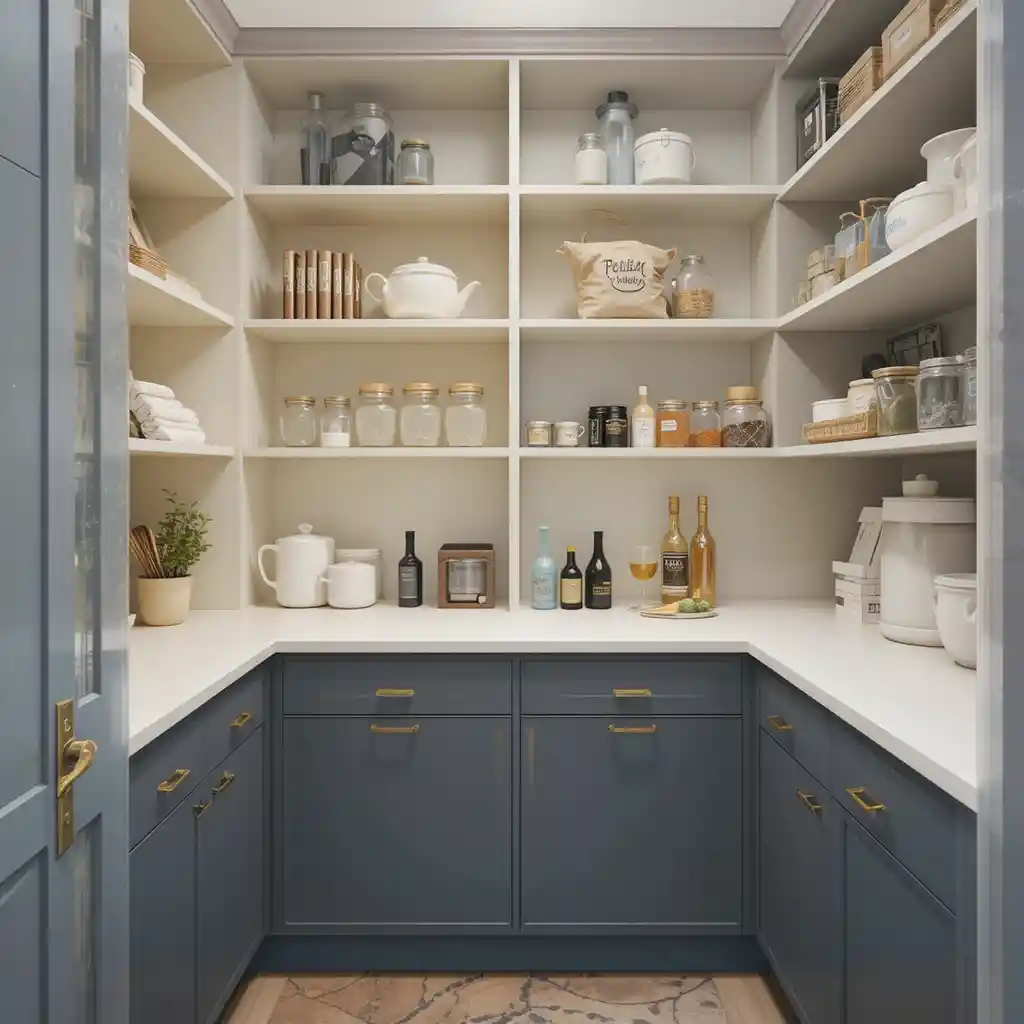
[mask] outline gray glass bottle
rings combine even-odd
[[[322,119],[324,95],[318,92],[309,92],[308,97],[309,104],[302,131],[301,165],[302,185],[330,184],[330,168],[328,148],[328,134]]]
[[[608,92],[608,100],[597,108],[596,114],[600,124],[600,131],[607,155],[608,175],[608,185],[627,185],[635,183],[634,158],[635,133],[632,122],[638,115],[638,107],[629,101],[628,93],[623,91]]]

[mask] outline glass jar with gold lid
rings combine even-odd
[[[403,389],[404,400],[400,420],[400,432],[402,444],[406,446],[438,446],[441,437],[442,415],[438,401],[439,389],[433,384],[421,382],[406,384]]]
[[[877,432],[879,436],[889,436],[916,432],[918,428],[917,417],[917,385],[919,368],[915,366],[891,366],[878,369],[872,372],[877,394]]]
[[[396,440],[398,420],[398,414],[393,401],[394,389],[390,384],[382,382],[368,382],[359,386],[360,406],[357,410],[355,419],[357,436],[360,446],[382,447],[393,446]]]
[[[318,433],[318,420],[314,396],[297,395],[284,397],[285,409],[280,418],[280,431],[282,442],[286,447],[309,447],[317,445]]]
[[[487,428],[487,415],[483,402],[484,388],[480,384],[468,382],[461,382],[450,385],[449,392],[451,402],[445,412],[445,430],[448,446],[469,447],[483,446],[486,440]]]

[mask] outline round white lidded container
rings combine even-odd
[[[849,414],[848,398],[833,398],[812,403],[812,423],[824,422],[845,417]]]
[[[662,184],[690,184],[695,166],[695,153],[691,138],[683,133],[662,129],[644,135],[637,139],[634,146],[635,180],[639,185]]]
[[[352,609],[369,607],[376,603],[376,571],[374,565],[361,561],[350,561],[329,565],[321,579],[327,587],[327,603],[332,607],[342,609]]]
[[[881,602],[880,631],[888,640],[922,646],[943,646],[935,615],[934,580],[940,574],[973,572],[976,568],[976,507],[974,499],[937,497],[937,484],[921,474],[916,480],[904,482],[904,497],[883,498],[883,527],[881,541]]]
[[[376,574],[376,593],[379,600],[384,599],[384,582],[382,554],[381,549],[374,548],[370,549],[344,549],[338,548],[335,553],[337,563],[354,562],[362,562],[373,566]]]
[[[874,380],[870,378],[849,381],[847,399],[848,415],[856,415],[867,412],[873,407],[877,405],[877,394]]]
[[[977,573],[954,573],[937,576],[934,581],[937,625],[943,645],[956,663],[966,668],[975,669],[977,664]]]

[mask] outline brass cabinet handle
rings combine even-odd
[[[170,793],[175,791],[179,786],[190,774],[190,769],[186,768],[178,768],[168,778],[160,782],[157,787],[158,792],[163,793]]]
[[[774,729],[781,732],[793,731],[794,726],[786,721],[783,717],[777,714],[766,716],[766,720],[771,724]]]
[[[225,771],[222,775],[219,783],[213,787],[212,792],[214,796],[220,795],[224,792],[231,786],[235,779],[235,774],[230,772]]]
[[[618,698],[648,698],[652,697],[652,690],[645,688],[634,689],[624,688],[613,688],[613,697]]]
[[[240,729],[245,727],[252,719],[252,714],[247,711],[243,711],[230,723],[230,727],[234,729]]]
[[[375,734],[412,735],[417,734],[420,730],[420,725],[416,724],[409,726],[380,726],[375,723],[370,725],[370,731]]]
[[[822,809],[822,805],[815,801],[813,795],[797,788],[796,796],[812,814],[817,815]]]
[[[642,734],[646,735],[656,733],[657,729],[657,725],[653,723],[647,726],[626,726],[626,727],[609,724],[608,731],[614,734]]]
[[[845,790],[852,798],[857,805],[864,811],[872,814],[885,811],[887,809],[885,803],[870,803],[863,798],[866,793],[866,787],[852,787]]]
[[[410,688],[406,689],[394,688],[377,688],[375,695],[379,698],[412,698],[415,694],[415,690]]]
[[[98,748],[94,741],[72,739],[65,744],[62,750],[62,759],[65,764],[74,763],[68,772],[59,776],[56,795],[58,800],[65,796],[70,790],[76,781],[81,777],[91,768]]]
[[[193,805],[194,814],[197,819],[202,817],[213,805],[213,798],[209,800],[201,800],[196,804]]]

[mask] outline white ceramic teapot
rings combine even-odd
[[[275,544],[261,545],[257,554],[257,562],[260,574],[266,584],[275,589],[278,604],[284,607],[300,608],[323,606],[327,600],[326,588],[321,578],[334,559],[335,543],[333,538],[313,534],[311,524],[299,524],[299,533],[278,538]],[[276,580],[268,578],[264,565],[264,555],[268,550],[276,553]]]
[[[397,266],[388,278],[378,273],[370,273],[365,280],[365,289],[368,295],[381,304],[387,317],[397,319],[453,319],[461,317],[468,299],[481,284],[474,280],[459,291],[456,274],[447,267],[431,263],[427,257],[421,256],[415,262]],[[377,295],[371,287],[371,282],[378,278],[382,283],[382,295]]]

